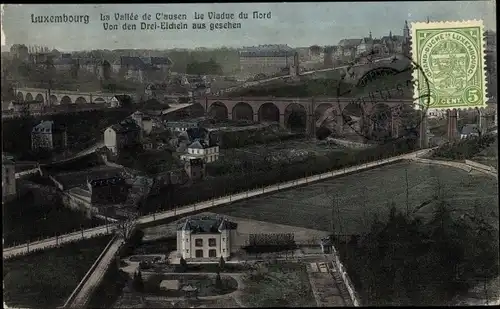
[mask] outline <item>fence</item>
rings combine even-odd
[[[116,227],[113,225],[109,225],[103,228],[102,226],[86,230],[82,230],[59,236],[27,243],[12,247],[3,249],[3,256],[4,260],[5,260],[44,250],[43,249],[60,247],[63,244],[67,244],[79,241],[83,239],[87,239],[99,237],[107,235],[115,231]]]
[[[303,185],[313,183],[317,181],[328,179],[337,176],[351,173],[406,159],[410,159],[427,154],[434,149],[426,149],[411,153],[371,162],[351,167],[347,167],[329,172],[311,176],[261,188],[237,193],[222,197],[215,198],[211,200],[200,202],[177,209],[164,211],[146,215],[139,219],[139,223],[146,223],[179,215],[212,207],[245,199],[252,197],[270,193]]]
[[[138,219],[138,224],[143,224],[192,212],[225,204],[253,197],[299,186],[305,185],[337,176],[351,173],[407,159],[418,158],[416,157],[428,154],[435,148],[418,151],[389,158],[361,164],[356,166],[346,167],[345,168],[307,177],[256,189],[237,193],[222,197],[220,197],[185,206],[177,209],[157,212],[152,214],[144,215]],[[115,229],[115,225],[106,225],[83,231],[82,235],[89,233],[95,233],[96,230],[101,230],[103,234],[108,234]],[[24,244],[16,247],[4,248],[4,258],[6,258],[5,253],[16,249],[20,249],[28,244]],[[57,237],[53,237],[37,242],[40,243],[57,241]],[[59,236],[61,240],[65,237],[73,237],[70,234]],[[48,247],[58,246],[58,244],[43,246]]]
[[[430,164],[440,165],[453,167],[461,169],[467,171],[465,172],[470,172],[472,169],[472,167],[460,162],[446,161],[428,159],[416,158],[414,158],[413,161]]]
[[[51,175],[50,174],[48,178],[54,183],[54,184],[58,189],[62,191],[63,189],[64,191],[64,186]]]
[[[352,302],[354,306],[361,306],[361,303],[359,297],[356,292],[353,284],[349,277],[345,268],[341,262],[337,251],[335,247],[333,246],[332,245],[332,250],[334,257],[334,262],[337,269],[340,273],[343,281],[347,289]]]
[[[22,178],[29,175],[39,173],[41,174],[41,171],[39,167],[38,167],[20,172],[15,173],[15,178],[18,179]]]
[[[485,165],[474,161],[469,160],[465,160],[465,164],[466,164],[474,168],[481,170],[485,170],[485,171],[497,174],[498,173],[497,169],[492,166]]]
[[[496,169],[492,167],[488,166],[469,160],[465,160],[465,163],[459,162],[448,161],[436,160],[417,158],[415,158],[412,160],[423,163],[441,165],[453,167],[461,169],[467,172],[471,172],[473,170],[479,171],[498,178],[498,173]]]
[[[115,235],[108,243],[104,249],[90,268],[68,298],[62,307],[58,307],[61,308],[67,308],[73,301],[83,286],[95,269],[107,252],[111,246],[117,239],[118,235]]]

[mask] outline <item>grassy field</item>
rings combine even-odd
[[[362,233],[369,228],[374,214],[382,219],[386,219],[389,209],[388,204],[393,201],[398,208],[406,210],[406,177],[408,181],[408,209],[424,215],[432,210],[434,196],[438,194],[450,202],[458,215],[471,209],[475,206],[498,220],[498,182],[491,177],[473,172],[469,174],[465,171],[449,167],[404,162],[367,171],[362,173],[345,176],[299,188],[236,203],[211,210],[213,212],[238,217],[327,231],[331,229],[333,204],[339,213],[333,217],[337,232],[348,234]]]
[[[30,255],[4,261],[3,268],[4,292],[4,300],[7,305],[19,308],[53,308],[62,305],[95,261],[110,240],[110,236],[104,236],[66,245],[62,247],[34,253]]]
[[[305,265],[297,263],[293,263],[283,264],[279,263],[262,267],[260,270],[248,275],[244,280],[245,287],[242,292],[241,298],[242,302],[248,306],[255,307],[316,307],[316,302],[313,295]]]

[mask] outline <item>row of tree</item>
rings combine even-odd
[[[435,150],[433,156],[437,158],[443,158],[455,160],[459,160],[470,159],[492,144],[496,141],[497,137],[492,135],[481,135],[483,136],[458,140],[458,141],[445,144],[441,146]]]
[[[203,62],[194,61],[186,65],[186,71],[185,69],[186,74],[199,75],[221,75],[223,74],[223,70],[220,64],[216,63],[214,59],[210,59],[209,61]]]
[[[170,209],[204,200],[208,200],[212,198],[271,185],[329,171],[389,157],[416,150],[416,138],[404,138],[389,144],[381,145],[375,148],[368,149],[353,153],[349,153],[334,151],[325,155],[310,156],[305,160],[291,164],[287,162],[277,161],[263,162],[259,164],[249,164],[237,171],[217,177],[207,179],[202,182],[193,184],[188,187],[171,186],[163,191],[163,198],[154,205],[162,209]],[[153,211],[149,207],[146,212]],[[152,195],[151,200],[156,199]]]
[[[398,305],[402,306],[449,305],[452,299],[478,283],[487,281],[499,275],[498,231],[486,222],[485,218],[471,214],[459,218],[453,217],[454,210],[446,201],[439,200],[434,212],[430,218],[415,217],[409,216],[397,210],[396,205],[392,205],[387,223],[375,218],[370,231],[356,244],[352,244],[346,251],[344,246],[339,246],[350,277],[354,280],[357,290],[361,295],[363,304],[370,306]]]

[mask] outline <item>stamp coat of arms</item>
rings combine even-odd
[[[417,108],[425,108],[437,110],[480,108],[485,108],[487,99],[486,92],[485,45],[483,21],[465,21],[461,22],[448,22],[412,23],[412,57],[422,70],[414,70],[413,76],[414,82],[414,91]],[[420,96],[425,92],[429,97]],[[429,83],[420,83],[426,79]]]

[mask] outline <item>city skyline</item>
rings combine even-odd
[[[341,39],[366,37],[371,32],[374,38],[384,36],[390,33],[402,35],[404,21],[447,20],[483,19],[486,29],[495,29],[495,1],[430,2],[421,2],[373,3],[270,3],[250,4],[229,3],[225,4],[150,4],[139,7],[127,4],[121,5],[7,5],[3,6],[2,31],[2,50],[15,44],[38,45],[52,47],[62,51],[71,51],[101,49],[193,49],[197,47],[214,48],[226,47],[231,48],[264,44],[287,44],[292,47],[336,45]],[[136,13],[140,15],[147,13],[188,13],[188,25],[195,21],[191,18],[194,12],[220,12],[237,13],[241,11],[251,13],[257,9],[261,12],[272,12],[272,18],[268,20],[256,20],[250,19],[241,21],[241,29],[214,31],[183,30],[162,32],[158,31],[105,31],[100,20],[100,13]],[[61,24],[31,23],[31,16],[56,15],[64,13],[78,15],[88,14],[91,21],[87,24]],[[204,22],[211,22],[206,17]]]

